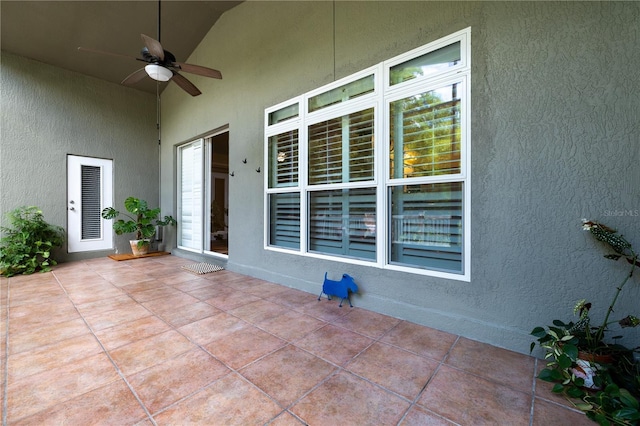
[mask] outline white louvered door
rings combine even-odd
[[[113,195],[112,160],[68,155],[67,168],[67,185],[68,191],[67,210],[68,252],[79,252],[101,250],[107,250],[113,248],[113,238],[112,221],[102,219],[101,214],[102,209],[112,205]]]

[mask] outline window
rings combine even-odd
[[[265,216],[265,244],[267,249],[344,261],[383,268],[469,281],[469,182],[470,28],[411,51],[341,80],[265,110]]]

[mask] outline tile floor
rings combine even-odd
[[[184,271],[179,266],[193,262],[172,255],[118,262],[105,258],[59,265],[50,273],[0,279],[2,386],[0,390],[3,425],[190,425],[456,425],[592,425],[581,413],[571,410],[565,400],[550,393],[548,384],[534,379],[539,364],[533,358],[359,308],[338,307],[338,301],[316,300],[318,296],[224,270],[199,276]]]

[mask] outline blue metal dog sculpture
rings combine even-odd
[[[353,278],[347,274],[343,274],[340,281],[331,280],[327,278],[327,272],[325,276],[322,290],[318,298],[319,301],[323,293],[327,295],[328,300],[331,300],[331,296],[341,297],[341,301],[339,307],[342,307],[342,302],[347,299],[351,308],[353,306],[350,301],[349,292],[358,293],[358,288]]]

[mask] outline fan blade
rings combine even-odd
[[[141,34],[141,37],[145,45],[153,56],[157,57],[160,61],[164,61],[164,50],[161,44],[156,40],[144,34]]]
[[[197,87],[187,79],[181,75],[174,71],[173,71],[173,77],[171,80],[188,93],[193,96],[197,96],[201,94]]]
[[[142,68],[132,73],[124,79],[121,83],[121,84],[125,85],[129,85],[134,84],[140,81],[145,78],[147,74],[144,68]]]
[[[207,77],[219,79],[222,79],[222,75],[220,71],[213,69],[201,66],[195,65],[179,62],[174,62],[173,65],[179,67],[183,71],[189,73]]]
[[[126,58],[128,59],[141,60],[141,59],[132,56],[116,53],[105,51],[90,48],[78,47],[78,51],[84,52],[101,54],[106,55],[117,57]]]

